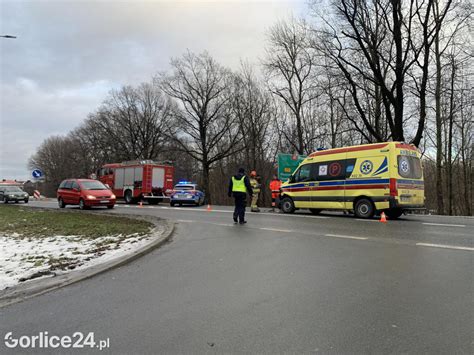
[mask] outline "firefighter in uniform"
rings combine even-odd
[[[252,193],[251,208],[251,212],[260,212],[260,210],[258,207],[258,198],[260,191],[260,184],[258,180],[256,171],[255,170],[251,172],[250,177],[250,184],[252,188],[253,194]]]
[[[231,177],[229,185],[228,194],[229,197],[233,196],[235,201],[235,207],[233,217],[234,223],[238,223],[243,224],[247,223],[245,219],[246,197],[247,193],[252,197],[252,188],[249,179],[245,174],[245,170],[242,168],[240,168],[237,174]]]
[[[272,207],[271,212],[275,212],[275,207],[279,205],[280,190],[282,183],[275,174],[274,176],[273,174],[273,178],[270,183],[269,187],[271,191],[272,203]]]

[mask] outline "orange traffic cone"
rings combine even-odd
[[[211,205],[209,203],[207,206],[207,210],[208,212],[212,211]]]
[[[143,208],[143,203],[141,200],[139,203],[139,207],[142,208]]]
[[[384,223],[388,223],[387,222],[386,216],[384,212],[383,213],[382,211],[381,216],[380,222]]]

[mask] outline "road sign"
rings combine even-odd
[[[34,198],[36,199],[40,199],[41,197],[41,195],[39,191],[38,190],[34,190]]]
[[[42,170],[38,169],[35,169],[33,170],[31,176],[32,174],[33,179],[38,180],[44,178],[44,174],[43,174]]]
[[[301,162],[307,157],[303,155],[291,154],[278,153],[278,178],[283,182],[287,181],[292,174],[296,169]]]

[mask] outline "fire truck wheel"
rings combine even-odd
[[[175,206],[175,203],[174,202],[170,202],[170,206],[173,207]]]
[[[126,190],[124,196],[125,203],[129,204],[133,203],[133,198],[132,191],[130,190]]]
[[[148,203],[151,205],[155,205],[159,203],[159,200],[157,199],[148,199]]]

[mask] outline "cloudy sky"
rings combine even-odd
[[[126,84],[135,84],[149,80],[157,71],[167,70],[170,57],[182,55],[187,49],[197,52],[208,50],[221,64],[237,69],[242,58],[256,64],[264,54],[265,35],[269,27],[277,21],[293,15],[298,16],[305,12],[305,0],[227,0],[211,1],[189,0],[120,1],[110,0],[80,1],[74,0],[42,1],[0,0],[0,35],[10,34],[18,36],[17,40],[0,38],[0,178],[26,179],[30,176],[26,166],[29,158],[44,139],[51,135],[64,134],[81,123],[88,113],[94,111],[110,90]]]

